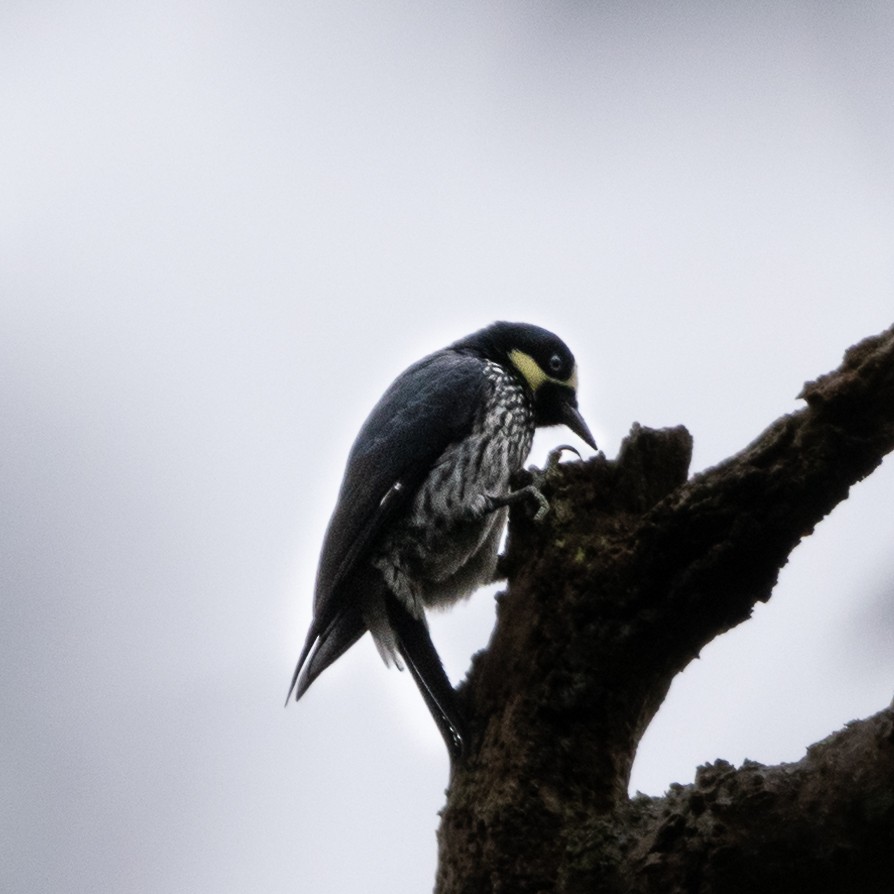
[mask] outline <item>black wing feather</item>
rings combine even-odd
[[[357,436],[349,456],[337,503],[325,535],[317,576],[314,600],[314,618],[289,691],[295,688],[302,666],[319,638],[331,636],[340,626],[340,615],[353,616],[356,612],[351,582],[354,572],[396,515],[409,504],[440,455],[450,444],[470,433],[486,382],[481,358],[446,348],[414,364],[395,380],[372,411]],[[355,623],[351,624],[349,647],[358,637]],[[308,687],[308,679],[299,687],[298,696]],[[322,664],[313,676],[327,666]]]

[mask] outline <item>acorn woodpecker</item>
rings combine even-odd
[[[462,754],[464,730],[456,695],[429,636],[424,609],[452,604],[493,579],[509,504],[531,496],[546,504],[533,485],[512,492],[509,481],[527,459],[536,427],[564,424],[594,449],[595,442],[576,405],[577,370],[572,352],[556,335],[530,324],[497,322],[413,364],[394,381],[364,423],[351,450],[337,503],[325,536],[316,579],[312,622],[286,697],[300,698],[319,674],[369,630],[386,664],[407,665],[454,758]]]

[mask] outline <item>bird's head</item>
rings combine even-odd
[[[529,389],[532,393],[536,426],[547,426],[564,424],[595,450],[596,443],[577,407],[577,369],[573,354],[561,339],[547,330],[530,324],[497,322],[455,344],[456,348],[472,350],[512,371]]]

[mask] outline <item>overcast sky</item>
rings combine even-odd
[[[695,439],[694,471],[725,459],[798,402],[801,383],[838,365],[844,348],[894,321],[894,7],[889,3],[624,4],[557,2],[104,2],[7,2],[0,13],[0,712],[0,885],[4,890],[112,894],[346,892],[413,894],[431,889],[436,860],[435,831],[448,769],[444,746],[409,676],[384,669],[368,637],[325,673],[298,706],[281,707],[308,621],[317,554],[352,438],[381,391],[412,360],[498,318],[533,321],[562,335],[579,358],[581,407],[602,449],[612,457],[631,424],[688,426]],[[677,681],[637,756],[632,787],[656,795],[713,758],[797,761],[808,744],[890,702],[894,672],[894,471],[889,460],[795,551],[770,604],[713,645]],[[487,640],[494,616],[492,588],[433,624],[435,640],[455,681]],[[536,438],[533,462],[570,434],[547,430]]]

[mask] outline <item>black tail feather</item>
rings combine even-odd
[[[390,591],[385,598],[388,617],[397,638],[398,647],[444,739],[452,759],[457,761],[462,755],[466,739],[464,723],[455,691],[448,678],[430,637],[425,621],[414,617]]]

